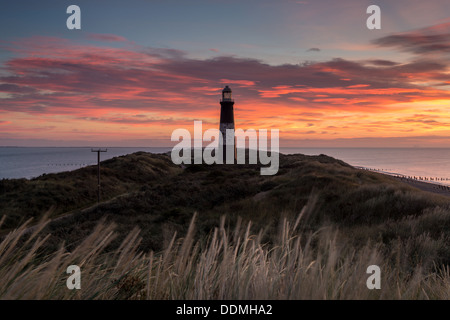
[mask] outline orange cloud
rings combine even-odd
[[[283,139],[340,139],[370,137],[444,136],[449,133],[448,104],[450,95],[445,85],[450,83],[447,62],[427,60],[400,63],[383,60],[351,61],[340,59],[311,64],[271,66],[258,60],[223,56],[203,60],[187,58],[184,53],[177,50],[139,47],[113,35],[101,36],[95,34],[94,38],[124,45],[119,48],[78,44],[64,39],[38,37],[10,43],[8,48],[15,55],[3,65],[4,72],[0,78],[0,133],[2,137],[79,140],[84,139],[170,139],[170,134],[175,128],[191,126],[194,120],[204,120],[204,129],[218,126],[220,109],[219,102],[221,90],[224,84],[232,85],[235,102],[236,125],[241,128],[279,128]]]

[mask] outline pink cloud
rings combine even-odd
[[[87,134],[94,123],[101,123],[101,128],[115,134],[116,128],[129,127],[137,130],[154,130],[153,135],[161,135],[170,129],[198,119],[213,127],[218,123],[220,91],[225,84],[231,85],[236,99],[236,117],[241,125],[269,127],[273,126],[302,127],[301,120],[312,121],[298,114],[319,114],[318,110],[325,112],[320,116],[314,117],[319,126],[322,121],[338,121],[343,123],[351,120],[331,118],[330,113],[345,111],[370,115],[401,110],[396,104],[430,101],[440,99],[450,99],[450,93],[438,86],[433,87],[428,84],[450,82],[446,61],[424,60],[400,63],[381,60],[375,61],[353,61],[338,59],[304,65],[287,64],[274,66],[255,59],[219,56],[209,59],[191,59],[179,50],[128,46],[122,48],[74,43],[64,39],[37,37],[11,43],[8,48],[16,55],[4,64],[5,73],[0,79],[0,112],[16,118],[18,113],[37,118],[45,117],[47,128],[54,127],[52,121],[61,123],[62,119],[67,122],[67,133],[82,126],[87,126],[83,134]],[[26,120],[17,120],[24,124],[15,126],[16,131],[32,132],[24,129]],[[298,131],[309,135],[320,134],[325,127],[319,128],[314,133],[309,130]],[[122,42],[121,36],[107,35],[109,41]],[[423,118],[420,123],[430,125],[429,118]],[[138,136],[142,131],[134,131],[129,133]],[[385,129],[380,123],[372,125]],[[53,130],[63,130],[56,126]]]
[[[255,81],[245,80],[235,80],[225,79],[221,79],[220,82],[224,84],[234,84],[238,85],[242,87],[248,87],[253,86],[257,83]]]
[[[90,33],[87,37],[92,40],[110,42],[127,42],[128,40],[124,37],[112,34],[103,34]]]

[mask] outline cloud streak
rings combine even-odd
[[[3,65],[0,80],[0,114],[2,121],[0,134],[10,135],[30,126],[34,118],[42,121],[37,128],[46,128],[39,137],[43,139],[56,135],[69,139],[79,139],[78,129],[97,131],[96,125],[101,124],[102,134],[114,137],[149,135],[148,138],[169,136],[173,129],[197,119],[212,127],[217,126],[219,115],[218,101],[224,84],[232,86],[236,103],[236,118],[240,127],[280,128],[292,139],[306,135],[318,138],[328,135],[346,138],[390,134],[405,134],[405,127],[399,128],[398,120],[421,135],[433,125],[433,135],[446,132],[442,123],[448,123],[448,116],[439,123],[432,122],[433,117],[445,115],[444,104],[435,102],[450,100],[450,95],[444,86],[450,83],[447,61],[423,57],[417,61],[401,62],[382,60],[369,60],[353,61],[340,59],[304,64],[269,65],[260,60],[233,56],[217,55],[208,59],[188,58],[185,52],[173,49],[152,48],[137,46],[118,35],[91,34],[88,38],[101,42],[98,46],[71,42],[65,39],[36,37],[20,40],[5,46],[15,55]],[[447,44],[446,26],[440,25],[435,27],[381,38],[373,42],[379,46],[396,48],[423,55]],[[422,113],[422,109],[430,110],[429,104],[434,105],[434,112]],[[419,111],[422,116],[421,120],[414,117]],[[122,45],[110,47],[111,43]],[[64,131],[60,124],[63,119]]]
[[[387,36],[375,40],[372,42],[376,45],[384,47],[394,47],[407,52],[411,52],[415,54],[446,54],[450,52],[450,23],[443,23],[437,25],[408,32],[395,34]]]

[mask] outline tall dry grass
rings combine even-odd
[[[274,243],[263,243],[263,233],[252,233],[251,223],[243,225],[240,219],[233,230],[227,229],[225,217],[207,239],[196,241],[194,236],[196,215],[192,218],[187,234],[181,239],[175,233],[163,252],[142,253],[137,249],[141,240],[138,229],[132,230],[119,248],[112,253],[104,250],[115,237],[114,226],[103,222],[71,252],[67,252],[63,243],[57,251],[49,253],[44,249],[47,236],[42,233],[47,222],[41,222],[38,227],[29,232],[29,221],[3,238],[0,244],[0,299],[323,299],[449,299],[450,271],[448,267],[440,267],[436,273],[425,273],[419,265],[407,272],[390,260],[385,259],[380,244],[366,244],[357,249],[342,238],[339,231],[328,225],[314,232],[302,228],[302,220],[309,208],[305,208],[295,221],[285,219],[281,222],[277,239]],[[69,265],[78,265],[81,269],[81,290],[69,290],[66,286],[67,275],[66,270]],[[369,265],[378,265],[381,269],[381,290],[369,290],[366,285],[367,277],[366,270]]]

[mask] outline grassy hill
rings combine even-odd
[[[183,168],[172,163],[168,155],[139,153],[102,161],[102,203],[96,207],[96,167],[89,167],[70,172],[46,175],[30,180],[0,180],[0,215],[5,216],[2,228],[3,233],[17,227],[30,217],[41,218],[50,207],[52,220],[41,232],[50,235],[42,247],[41,256],[50,256],[62,248],[72,253],[103,225],[113,223],[116,237],[109,240],[102,248],[105,254],[120,251],[131,242],[135,251],[147,254],[168,252],[167,248],[174,248],[174,234],[192,242],[183,249],[198,242],[198,250],[205,249],[219,238],[213,238],[214,230],[223,230],[221,237],[229,234],[227,242],[241,237],[246,241],[246,234],[254,234],[260,245],[276,247],[286,234],[286,222],[290,221],[292,226],[301,212],[301,223],[294,236],[282,243],[298,237],[300,246],[310,246],[312,250],[320,251],[321,241],[313,236],[325,229],[338,231],[333,241],[346,246],[345,256],[369,248],[376,248],[388,268],[399,270],[408,278],[419,267],[424,272],[438,274],[450,266],[450,197],[421,191],[391,177],[372,172],[356,169],[345,163],[327,156],[280,155],[280,170],[276,176],[261,176],[258,165],[190,165]],[[195,232],[187,230],[196,212]],[[243,226],[249,226],[248,230],[239,231]],[[129,239],[140,238],[136,244]],[[130,238],[137,227],[140,231]]]
[[[45,174],[31,180],[23,179],[0,179],[0,216],[6,215],[4,228],[16,227],[31,217],[38,219],[50,209],[53,217],[78,209],[89,207],[97,203],[97,166],[90,166],[76,170],[53,174]],[[143,152],[102,161],[101,166],[101,200],[107,200],[119,195],[125,194],[139,189],[143,185],[150,185],[166,176],[180,172],[180,168],[174,166],[167,156],[156,154],[151,155]]]

